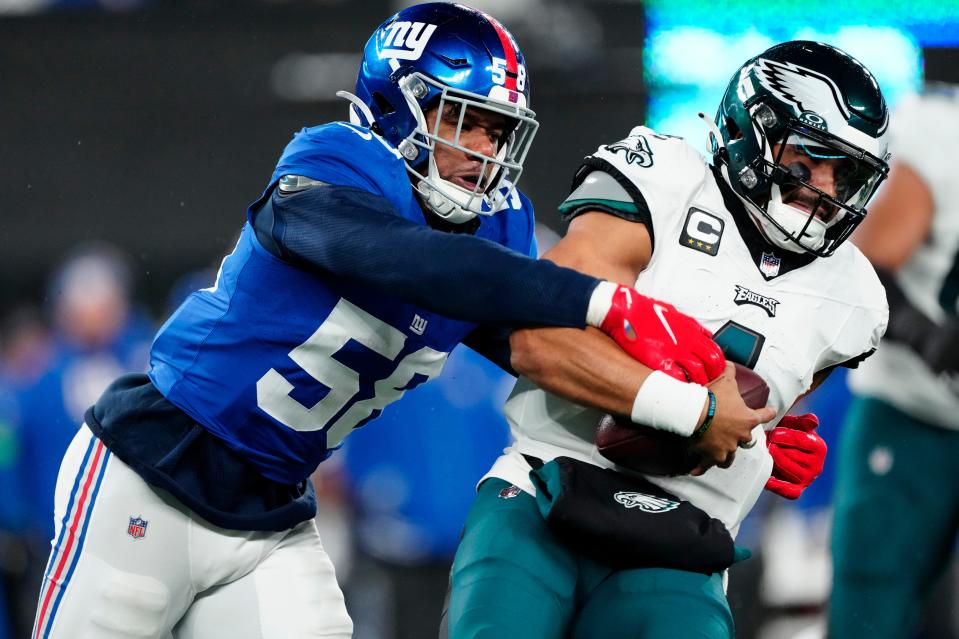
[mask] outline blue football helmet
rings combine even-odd
[[[463,5],[448,3],[426,3],[402,10],[383,23],[366,43],[354,94],[338,93],[352,102],[350,121],[370,128],[392,144],[404,159],[414,187],[430,210],[451,223],[461,223],[480,215],[490,215],[503,208],[522,172],[523,164],[538,125],[530,106],[530,84],[523,56],[510,33],[494,18]],[[459,143],[467,108],[484,110],[505,116],[507,125],[494,157],[476,152]],[[441,178],[433,155],[437,143],[446,144],[481,161],[480,175],[490,177],[478,180],[471,190]],[[433,107],[459,116],[453,139],[439,137],[440,116],[430,130],[424,113]]]

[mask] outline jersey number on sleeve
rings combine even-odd
[[[275,369],[271,368],[257,383],[257,405],[266,413],[287,427],[301,432],[327,430],[327,446],[337,446],[349,432],[401,397],[419,375],[419,384],[438,375],[448,354],[425,347],[408,354],[397,362],[393,372],[381,380],[366,379],[361,373],[332,358],[351,340],[394,362],[402,351],[406,341],[404,333],[341,298],[323,324],[302,344],[290,352],[289,357],[317,382],[329,388],[329,392],[310,409],[289,395],[295,388]],[[373,385],[373,396],[359,401],[355,399],[361,388],[361,381]]]

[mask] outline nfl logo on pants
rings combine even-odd
[[[132,538],[137,539],[144,538],[148,524],[148,521],[138,517],[129,517],[129,523],[127,532]]]

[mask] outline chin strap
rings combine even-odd
[[[774,227],[765,217],[764,213],[751,201],[743,196],[734,188],[732,190],[735,196],[743,205],[748,215],[761,235],[770,245],[794,252],[802,252],[799,246],[788,246],[789,242],[781,242],[776,240],[775,237],[782,234],[779,230]],[[719,170],[724,180],[732,187],[732,183],[727,165],[723,162],[718,165]]]
[[[416,191],[422,198],[425,205],[434,213],[445,221],[454,224],[462,224],[475,218],[477,214],[461,207],[448,196],[427,181],[420,179],[416,186]]]
[[[818,218],[809,219],[810,214],[787,204],[782,201],[779,185],[774,184],[770,191],[770,202],[767,206],[768,215],[777,221],[791,236],[798,239],[792,239],[768,222],[764,223],[767,237],[774,238],[774,243],[784,249],[797,253],[804,253],[807,249],[803,246],[808,246],[810,250],[819,250],[825,242],[825,234],[828,227]],[[804,228],[806,232],[804,236],[800,236]],[[800,240],[804,241],[803,245],[798,244]]]
[[[349,92],[341,90],[336,92],[336,96],[347,100],[351,103],[350,114],[350,123],[369,128],[374,124],[374,118],[368,106],[355,95]],[[360,116],[364,117],[366,122],[361,121]]]
[[[726,146],[721,133],[716,123],[703,112],[699,111],[697,115],[705,124],[709,130],[707,137],[711,149],[714,145],[716,148],[715,153],[719,153]]]

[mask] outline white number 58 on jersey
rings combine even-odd
[[[373,397],[355,401],[361,386],[361,373],[332,358],[352,339],[393,362],[399,356],[406,341],[404,333],[341,298],[323,324],[302,344],[289,353],[290,358],[315,380],[329,388],[328,394],[309,409],[290,395],[294,388],[276,369],[271,368],[256,384],[258,407],[282,424],[294,430],[304,432],[327,430],[327,447],[335,447],[354,428],[403,395],[409,384],[417,373],[428,380],[438,376],[449,354],[425,346],[403,357],[389,376],[373,382]]]

